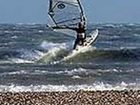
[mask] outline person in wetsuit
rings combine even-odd
[[[76,34],[76,38],[73,49],[76,49],[77,45],[84,46],[84,43],[86,38],[86,34],[85,31],[86,33],[85,22],[85,18],[80,22],[78,23],[76,28],[66,26],[62,27],[53,27],[53,29],[66,29],[64,28],[70,29],[76,31],[77,35]]]
[[[73,49],[75,49],[77,45],[83,46],[86,38],[85,30],[86,32],[85,25],[81,22],[79,23],[78,24],[78,28],[75,28],[76,33],[77,31],[77,36],[75,41]]]

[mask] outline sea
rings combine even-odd
[[[119,90],[126,90],[124,89],[133,90],[140,90],[140,24],[113,24],[109,23],[107,24],[89,24],[87,30],[87,35],[89,35],[93,30],[98,29],[99,33],[97,40],[90,46],[80,51],[73,51],[73,46],[75,38],[75,35],[58,32],[53,31],[44,24],[0,24],[0,92],[41,92],[64,91],[74,91],[85,90],[90,91]]]

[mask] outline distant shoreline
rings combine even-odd
[[[116,90],[108,91],[87,91],[79,90],[81,91],[67,92],[19,92],[15,93],[9,92],[0,92],[0,104],[3,105],[3,104],[8,105],[29,105],[129,105],[140,105],[140,90],[130,90],[114,91]]]

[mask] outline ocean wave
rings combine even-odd
[[[63,71],[54,71],[40,70],[36,70],[32,71],[28,70],[23,70],[13,71],[1,73],[0,75],[17,75],[15,74],[20,75],[25,74],[34,75],[38,74],[39,75],[54,74],[61,75],[61,74],[68,75],[73,75],[77,74],[88,73],[88,71],[87,70],[82,68],[78,68],[78,69],[67,70],[67,69]]]
[[[80,52],[73,52],[75,51],[70,52],[65,48],[67,47],[63,47],[59,46],[61,47],[52,47],[52,49],[49,49],[49,51],[45,53],[39,52],[33,55],[32,53],[31,56],[31,57],[28,56],[30,55],[29,53],[26,60],[25,58],[25,63],[30,63],[28,60],[32,62],[33,61],[37,61],[39,63],[44,63],[48,64],[48,63],[52,64],[56,64],[66,62],[68,63],[73,62],[73,63],[76,62],[78,63],[83,62],[94,61],[107,61],[105,60],[112,61],[135,61],[140,60],[140,49],[134,48],[132,48],[132,47],[128,49],[121,47],[120,49],[114,50],[111,49],[97,50],[96,49],[91,47],[91,48],[84,50]],[[21,60],[17,61],[19,62],[20,61],[21,64],[22,60]],[[23,57],[26,58],[26,56]],[[34,57],[35,60],[33,60]],[[32,59],[28,59],[30,58],[31,58]]]
[[[117,62],[130,61],[135,61],[140,60],[140,50],[139,48],[137,49],[138,48],[134,49],[136,48],[132,49],[134,48],[129,49],[123,48],[119,48],[121,49],[100,49],[90,50],[86,52],[80,53],[82,52],[78,53],[73,53],[63,58],[63,61],[69,63],[67,62],[72,63],[70,62],[75,63],[80,63],[84,62],[88,63],[93,62],[102,62],[111,61],[115,62],[119,61]]]
[[[25,63],[35,63],[39,58],[40,60],[41,55],[42,57],[44,53],[38,50],[30,50],[22,49],[18,51],[16,52],[18,52],[17,55],[13,56],[8,58],[7,60],[11,62],[9,63],[14,63],[18,64]]]
[[[1,76],[6,75],[14,75],[23,74],[27,74],[29,72],[22,70],[18,71],[8,72],[6,72],[0,74]]]
[[[66,55],[67,55],[68,51],[70,50],[68,46],[70,46],[66,43],[55,43],[43,41],[41,45],[40,46],[43,50],[47,50],[47,52],[45,52],[43,56],[40,57],[37,62],[40,63],[48,63],[53,64],[60,63],[62,58]]]
[[[64,57],[62,61],[66,61],[72,58],[73,58],[78,55],[82,53],[84,53],[95,50],[96,49],[91,46],[83,48],[78,51],[74,50],[70,53],[69,54],[69,55],[65,56],[67,57]]]
[[[47,71],[48,74],[62,74],[66,75],[75,76],[77,74],[87,73],[86,74],[89,72],[85,69],[83,68],[79,68],[77,69],[67,70],[61,71],[57,71],[51,72]],[[43,71],[42,70],[42,72],[43,72]],[[44,72],[45,72],[45,71],[44,70]]]
[[[97,25],[97,29],[99,27],[99,30],[100,34],[97,41],[94,45],[95,49],[94,50],[93,46],[90,48],[85,50],[81,50],[79,53],[72,51],[73,42],[68,39],[70,38],[65,35],[63,35],[57,33],[51,32],[52,35],[49,35],[44,27],[46,25],[36,24],[30,24],[32,25],[26,24],[20,24],[10,25],[6,24],[8,25],[0,25],[2,29],[1,30],[5,33],[11,33],[5,36],[1,35],[4,40],[2,38],[1,43],[1,49],[4,51],[1,51],[0,55],[0,59],[7,61],[5,62],[16,63],[39,63],[48,64],[69,63],[78,63],[85,62],[90,63],[87,61],[93,62],[98,60],[100,62],[108,60],[109,61],[133,61],[140,60],[140,56],[139,31],[139,27],[140,25],[136,24],[101,24]],[[25,40],[28,34],[32,34],[29,40],[26,40],[30,41],[29,45],[31,44],[31,46],[27,46],[25,45],[23,49],[22,48]],[[47,33],[47,38],[48,39],[44,40],[44,35],[46,35]],[[31,28],[35,31],[29,31],[32,33],[28,33],[28,32]],[[59,42],[60,43],[52,43],[57,41],[58,38]],[[18,34],[16,33],[22,32],[22,34]],[[43,32],[45,32],[43,34],[39,34]],[[64,36],[67,38],[65,40]],[[100,28],[101,26],[102,28],[101,30]],[[9,41],[7,44],[7,40]],[[13,45],[13,41],[14,39],[14,43]],[[2,41],[6,41],[6,43],[4,42]],[[131,30],[128,29],[133,29]],[[21,43],[18,42],[23,42]],[[6,48],[6,53],[5,51]]]
[[[117,49],[103,48],[105,49],[98,49],[91,47],[85,50],[79,51],[80,52],[69,50],[71,49],[67,49],[67,46],[64,44],[60,45],[62,44],[55,45],[54,43],[51,43],[52,47],[49,46],[47,47],[44,46],[44,49],[45,47],[47,51],[35,50],[29,50],[23,49],[18,51],[12,52],[4,52],[0,54],[0,57],[1,61],[12,63],[36,63],[51,64],[68,63],[80,63],[87,62],[87,63],[100,61],[104,62],[102,61],[135,61],[140,60],[140,49],[136,47],[132,47],[124,48],[126,47],[121,47]]]
[[[45,50],[51,50],[55,48],[67,49],[66,48],[68,47],[66,43],[56,43],[44,41],[40,44],[40,47],[44,49]]]
[[[23,75],[21,74],[25,75],[23,74],[32,75],[51,75],[49,74],[54,75],[65,75],[72,76],[73,80],[75,78],[80,78],[80,76],[78,75],[85,74],[86,75],[102,73],[114,73],[112,72],[116,73],[127,72],[127,73],[134,72],[134,71],[133,69],[122,71],[124,70],[118,69],[103,69],[105,70],[99,69],[94,69],[96,70],[91,69],[77,68],[73,69],[70,70],[70,69],[55,71],[51,70],[47,71],[49,70],[20,70],[16,71],[4,72],[0,74],[0,76],[7,75]]]
[[[13,58],[9,60],[11,64],[12,63],[20,64],[25,63],[34,63],[34,61],[23,59],[17,58]]]
[[[53,74],[51,72],[47,71],[35,70],[36,71],[24,70],[19,70],[17,71],[12,71],[8,72],[0,73],[0,76],[15,75],[25,75],[23,74],[30,75],[37,75],[35,74],[39,75],[44,74],[42,75],[47,74]]]
[[[36,49],[32,50],[34,49],[20,49],[16,51],[10,52],[11,51],[4,52],[0,54],[1,59],[4,59],[10,62],[11,63],[33,63],[37,62],[40,63],[44,62],[46,63],[52,61],[51,59],[55,58],[54,59],[57,57],[57,53],[59,57],[59,52],[63,52],[64,48],[65,50],[67,46],[66,47],[65,43],[55,43],[43,41],[39,47],[43,48],[41,50]]]
[[[91,85],[84,84],[82,85],[36,85],[24,86],[20,86],[12,84],[8,86],[4,85],[0,85],[0,92],[51,92],[66,91],[77,91],[81,90],[90,91],[97,91],[112,90],[126,90],[124,89],[133,90],[139,90],[140,88],[140,84],[134,83],[128,83],[122,82],[118,84],[113,85],[109,84],[106,84],[102,82],[97,82],[99,83],[95,83]]]

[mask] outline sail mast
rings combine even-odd
[[[81,0],[77,0],[80,7],[81,13],[81,21],[84,22],[85,26],[86,24],[86,18],[84,12],[83,7],[80,1]]]
[[[83,8],[80,2],[80,0],[77,0],[81,11],[82,16],[84,16],[84,13]]]
[[[49,12],[53,9],[51,8],[52,6],[52,0],[49,0]]]

